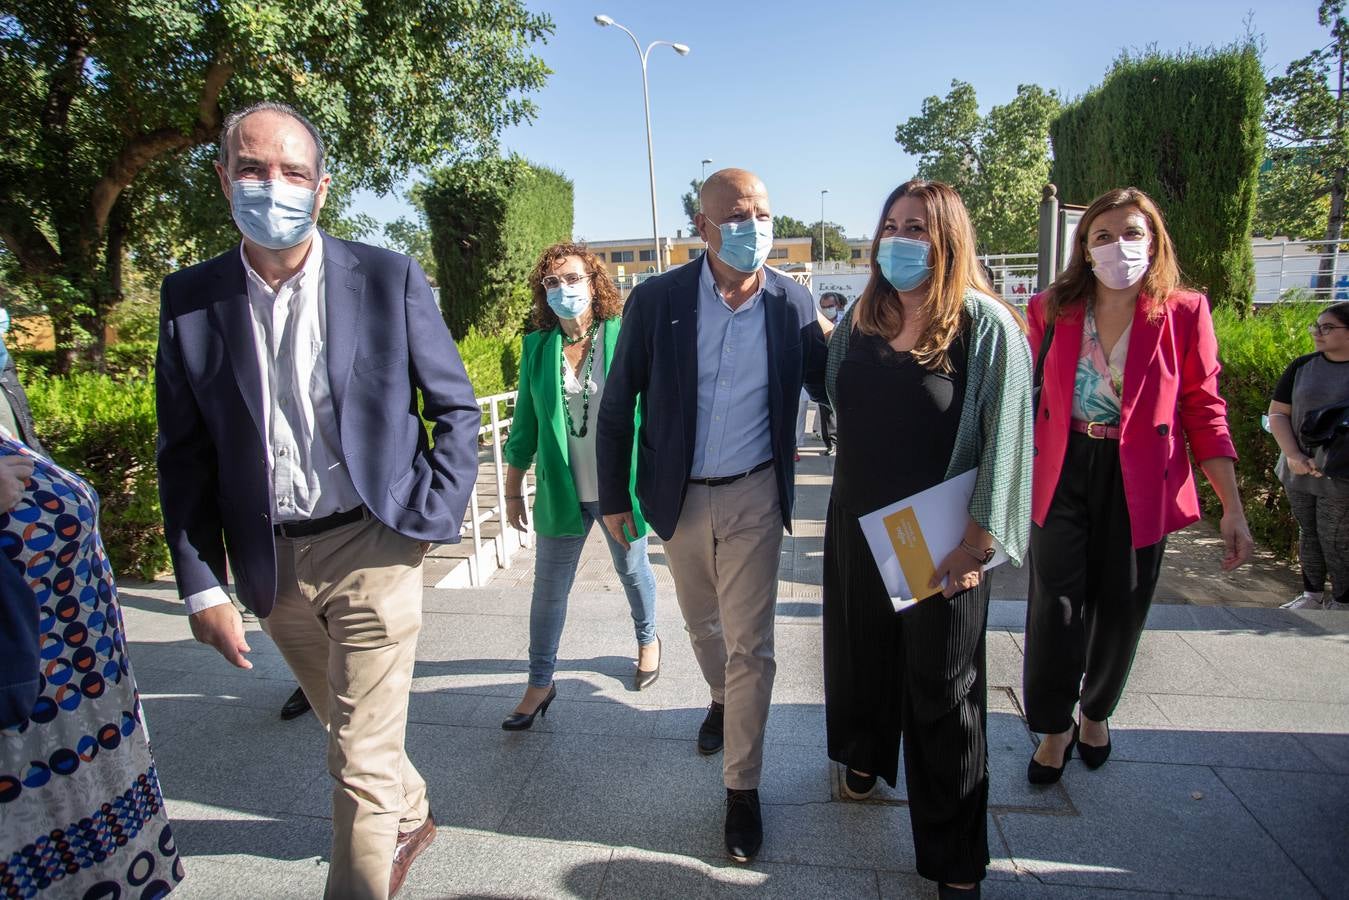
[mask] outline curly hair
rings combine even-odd
[[[559,242],[544,250],[529,276],[529,283],[533,300],[530,323],[534,330],[547,330],[559,325],[558,317],[547,304],[546,291],[542,284],[542,279],[553,272],[555,267],[569,257],[575,256],[581,259],[585,271],[590,275],[592,291],[592,312],[596,319],[601,321],[620,316],[623,306],[619,291],[602,263],[584,244],[572,242]]]

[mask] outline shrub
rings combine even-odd
[[[1168,55],[1152,52],[1138,57],[1122,56],[1100,86],[1066,108],[1050,129],[1055,157],[1051,176],[1063,201],[1083,205],[1113,187],[1136,186],[1154,198],[1163,210],[1188,281],[1206,290],[1215,305],[1249,306],[1254,288],[1254,263],[1249,240],[1264,140],[1262,119],[1265,84],[1257,48],[1248,43],[1224,49]]]
[[[1237,310],[1220,308],[1213,313],[1223,367],[1220,386],[1228,405],[1228,419],[1239,457],[1236,468],[1243,503],[1254,537],[1284,559],[1295,559],[1298,529],[1287,502],[1286,494],[1274,471],[1280,451],[1272,436],[1263,430],[1260,417],[1267,412],[1275,384],[1291,360],[1314,349],[1305,329],[1315,321],[1324,304],[1290,303],[1267,307],[1250,316],[1241,316]],[[1201,480],[1205,512],[1216,519],[1222,510],[1212,490]]]
[[[481,332],[476,329],[470,329],[456,341],[476,396],[482,397],[514,390],[518,381],[520,340],[515,336],[505,337]]]
[[[442,309],[453,334],[466,334],[471,326],[489,333],[512,337],[520,332],[529,311],[530,297],[524,283],[542,250],[556,242],[570,239],[573,225],[573,185],[562,174],[513,158],[470,161],[431,172],[421,194],[436,259]]]
[[[153,379],[141,378],[120,381],[104,374],[80,373],[58,378],[30,372],[25,385],[33,412],[38,435],[57,462],[89,481],[100,496],[100,522],[103,539],[116,573],[151,578],[169,567],[168,549],[163,539],[154,456],[156,430]]]

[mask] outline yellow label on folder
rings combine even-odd
[[[912,507],[904,507],[883,518],[883,522],[913,599],[921,600],[940,592],[940,587],[934,588],[928,586],[935,572],[935,565]]]

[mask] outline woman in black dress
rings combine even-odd
[[[994,296],[976,259],[971,221],[956,191],[944,184],[914,180],[900,186],[886,200],[873,244],[871,281],[831,339],[828,378],[840,446],[825,535],[823,596],[825,685],[829,756],[847,767],[844,791],[856,800],[869,797],[880,777],[895,785],[901,736],[919,874],[938,882],[941,896],[977,896],[989,858],[987,840],[986,694],[984,636],[990,590],[981,572],[996,542],[1018,565],[1027,543],[1031,452],[1030,359],[1022,318]],[[896,613],[857,518],[974,468],[979,469],[962,544],[935,565],[944,591]]]

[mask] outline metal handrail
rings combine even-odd
[[[513,416],[503,415],[506,409],[512,410],[518,395],[517,390],[476,398],[485,419],[479,430],[479,444],[487,437],[494,478],[494,504],[484,510],[479,501],[477,487],[470,493],[469,515],[465,517],[461,534],[466,530],[472,542],[473,552],[469,562],[470,584],[480,587],[487,580],[480,568],[481,551],[484,540],[483,526],[494,520],[499,524],[499,532],[495,543],[497,568],[508,568],[511,560],[511,548],[506,536],[510,527],[506,518],[504,439],[513,421]],[[532,542],[532,518],[528,518],[526,530],[520,538],[521,546],[529,546]],[[521,488],[527,507],[529,497],[535,492],[527,475]]]

